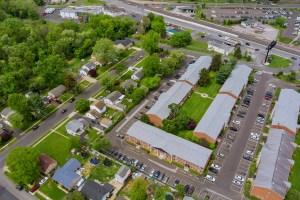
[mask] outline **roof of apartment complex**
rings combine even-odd
[[[271,128],[268,134],[267,142],[264,145],[261,152],[260,161],[255,181],[254,182],[254,186],[265,188],[269,189],[274,191],[283,197],[284,197],[287,191],[287,188],[290,188],[291,184],[288,182],[290,167],[294,162],[291,158],[296,144],[292,142],[294,142],[294,136],[283,130],[279,129],[273,129]]]
[[[179,104],[190,91],[192,88],[192,86],[184,82],[177,82],[166,92],[161,94],[157,101],[151,108],[147,113],[148,114],[152,114],[157,116],[161,119],[164,119],[168,117],[170,113],[170,108],[169,110],[168,106],[173,103]]]
[[[279,98],[274,108],[274,114],[272,118],[272,125],[279,125],[284,126],[291,130],[295,133],[299,125],[297,123],[299,113],[300,103],[300,94],[294,90],[290,89],[282,89],[280,93]]]
[[[237,65],[233,71],[232,72],[230,76],[223,85],[221,89],[220,88],[220,92],[229,92],[237,97],[239,96],[244,87],[247,83],[248,82],[248,78],[252,70],[251,68],[245,65]]]
[[[194,132],[199,132],[204,133],[214,140],[216,140],[219,135],[221,131],[228,122],[229,121],[232,109],[234,106],[236,101],[237,100],[226,94],[218,94],[213,101],[199,123],[198,124],[195,129]]]
[[[187,69],[185,73],[183,74],[179,80],[182,81],[186,80],[195,85],[199,79],[199,72],[204,68],[208,69],[210,66],[212,59],[210,56],[201,56],[194,64],[190,64]]]
[[[174,155],[194,164],[200,167],[204,168],[206,164],[210,157],[212,150],[203,147],[199,145],[186,140],[166,132],[153,126],[144,123],[140,121],[136,121],[138,122],[133,123],[127,132],[128,135],[133,137],[139,140],[144,141],[149,144],[153,147],[161,149],[171,155]]]

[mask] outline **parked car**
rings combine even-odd
[[[195,187],[191,186],[193,187],[190,187],[187,193],[188,195],[192,195],[194,193],[195,189]]]
[[[176,179],[173,184],[172,187],[175,188],[176,188],[176,187],[180,182],[180,180]]]
[[[154,172],[157,170],[153,169],[152,169],[149,175],[151,177],[155,176],[154,175]]]
[[[234,127],[229,127],[229,129],[236,132],[237,130],[238,132],[238,128]]]
[[[251,156],[253,156],[254,152],[250,150],[247,150],[246,153],[247,154]]]
[[[232,136],[228,135],[226,135],[226,139],[227,138],[230,140],[234,141],[234,138]]]
[[[241,187],[243,184],[242,182],[237,180],[233,180],[233,183],[236,185]]]
[[[238,120],[233,120],[233,123],[239,125],[240,125],[240,121]]]
[[[243,154],[243,158],[247,160],[252,161],[253,159],[253,157],[247,154]]]
[[[222,153],[218,152],[217,155],[217,156],[221,158],[225,158],[225,155]]]
[[[61,113],[62,114],[66,113],[67,111],[67,109],[63,109]]]
[[[205,178],[207,180],[212,181],[210,182],[215,182],[215,178],[214,177],[210,175],[206,175]]]
[[[168,182],[169,178],[168,176],[165,176],[163,180],[161,181],[166,184]]]
[[[68,101],[71,103],[75,101],[75,98],[72,98]]]
[[[245,116],[245,115],[239,113],[239,114],[236,115],[239,117],[244,118]]]
[[[141,165],[143,166],[139,169],[143,172],[147,169],[148,166],[144,164],[145,165]]]
[[[48,177],[46,177],[42,179],[39,183],[39,185],[43,185],[48,179]]]
[[[216,169],[212,167],[209,167],[209,171],[213,172],[213,173],[217,174],[219,170]]]
[[[188,184],[186,185],[185,185],[184,189],[184,193],[187,193],[190,187]]]

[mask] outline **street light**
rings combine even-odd
[[[267,61],[268,55],[270,50],[276,45],[277,41],[273,40],[268,46],[267,49],[267,53],[265,59],[265,64]]]

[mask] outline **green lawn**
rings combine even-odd
[[[99,6],[97,5],[101,6],[104,5],[104,1],[102,0],[82,0],[82,6]]]
[[[142,60],[137,61],[133,66],[133,67],[138,68],[139,68],[143,67],[145,60],[148,56],[144,56],[144,58],[142,58]]]
[[[72,118],[68,118],[67,120],[66,119],[63,120],[66,120],[64,123],[63,124],[59,124],[54,128],[52,129],[60,133],[61,134],[62,134],[68,137],[70,136],[67,132],[65,126],[66,128],[66,124],[70,121],[74,119]],[[56,127],[58,127],[58,126],[60,127],[55,130]]]
[[[300,154],[300,149],[298,146],[295,151],[293,157],[293,161],[294,159],[295,163],[290,173],[289,182],[291,182],[292,185],[290,189],[287,194],[286,199],[289,200],[294,200],[294,195],[292,194],[298,193],[299,195],[300,191]],[[296,142],[299,146],[300,144],[300,134],[298,133],[297,137],[296,135],[295,144]]]
[[[198,40],[193,40],[191,45],[190,45],[186,47],[185,48],[192,51],[194,51],[210,54],[211,52],[206,48],[208,48],[208,44],[206,42],[196,41]]]
[[[59,164],[61,166],[70,158],[71,154],[70,152],[71,148],[70,140],[54,132],[52,132],[42,141],[34,147],[34,148],[38,150],[42,153],[44,153],[56,160]]]
[[[86,138],[88,143],[90,144],[94,141],[99,137],[99,134],[97,134],[97,131],[91,128],[90,129],[86,131],[86,133],[84,137]]]
[[[127,72],[122,76],[121,75],[121,80],[126,81],[124,80],[131,79],[131,75],[134,74],[134,71],[131,71],[131,70]]]
[[[119,164],[115,162],[109,167],[104,166],[103,163],[104,158],[102,156],[100,159],[100,163],[102,164],[99,164],[93,167],[91,170],[89,178],[91,180],[97,180],[103,183],[107,182],[113,178],[115,174],[118,170],[120,167],[120,165]]]
[[[71,92],[68,91],[64,93],[59,99],[63,102],[64,102],[70,99],[73,95]]]
[[[286,68],[290,66],[291,66],[292,62],[290,59],[285,58],[275,55],[271,55],[269,58],[270,61],[268,62],[270,62],[268,66],[268,67],[273,68]]]
[[[37,193],[34,194],[34,195],[37,199],[42,200],[47,200],[39,194]]]
[[[199,95],[201,94],[193,93],[190,97],[183,105],[182,109],[185,110],[188,114],[188,116],[198,122],[199,122],[212,102],[213,101],[212,99],[204,98],[203,98]]]
[[[215,76],[215,72],[210,72],[209,77],[210,75],[210,81],[207,86],[203,86],[196,88],[196,90],[194,91],[201,93],[205,93],[210,97],[214,98],[218,93],[222,86],[223,85],[221,85],[217,83],[216,84]]]
[[[49,197],[54,200],[60,200],[64,199],[64,198],[66,195],[66,193],[58,188],[56,183],[55,182],[54,183],[52,179],[48,179],[44,184],[45,185],[41,186],[39,190]]]
[[[82,88],[86,88],[90,83],[89,81],[84,80],[79,83],[79,84]]]

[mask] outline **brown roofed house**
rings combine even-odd
[[[43,154],[40,154],[39,160],[41,167],[41,171],[43,174],[48,175],[55,169],[56,169],[58,165],[57,161],[56,161],[47,155],[42,153]]]
[[[98,100],[94,101],[90,106],[91,111],[92,110],[96,110],[98,113],[103,114],[106,110],[106,105],[103,100]]]

